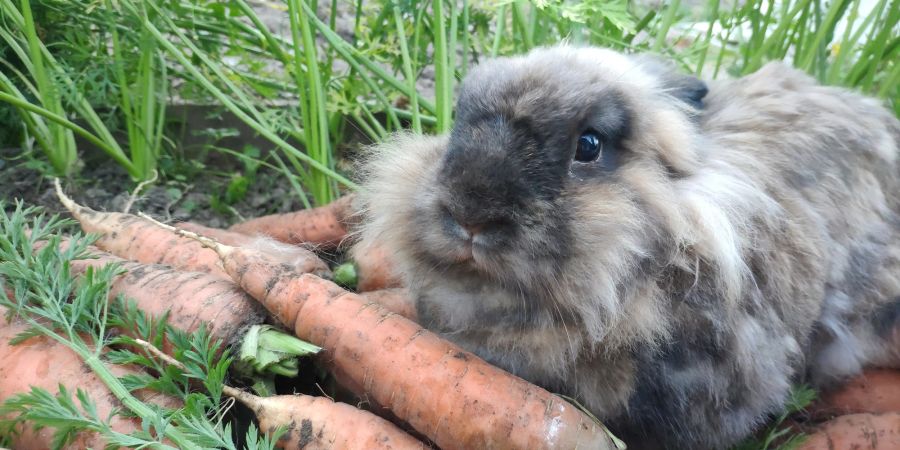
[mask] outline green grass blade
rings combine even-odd
[[[437,133],[445,133],[449,131],[452,123],[452,69],[450,62],[447,34],[445,30],[444,5],[444,0],[434,0],[434,24],[435,28],[434,41],[435,91],[435,101],[437,108]]]
[[[668,33],[675,21],[680,5],[680,0],[674,0],[668,4],[660,26],[655,30],[656,36],[653,46],[653,51],[657,53],[661,53],[666,42]]]
[[[393,15],[401,51],[402,65],[405,80],[406,80],[410,91],[416,91],[416,79],[413,72],[411,59],[408,48],[405,28],[400,9],[397,4],[392,4]],[[422,128],[418,102],[418,95],[409,96],[410,104],[410,110],[412,114],[412,129],[417,133],[422,133]]]
[[[185,68],[204,89],[216,98],[230,111],[242,121],[252,128],[265,138],[281,149],[305,162],[314,168],[330,176],[340,183],[354,189],[358,188],[355,183],[300,151],[280,137],[269,127],[257,121],[248,114],[202,74],[191,62],[184,53],[175,47],[153,24],[144,24],[160,45]]]
[[[497,8],[496,23],[496,30],[491,50],[491,57],[498,57],[500,46],[505,33],[506,21],[507,21],[506,14],[506,4],[502,4]]]
[[[849,4],[849,0],[839,0],[831,3],[828,9],[825,19],[817,25],[816,33],[807,47],[805,52],[797,68],[807,71],[812,71],[815,57],[818,53],[822,51],[827,42],[825,40],[827,36],[832,35],[838,23]]]
[[[106,141],[96,136],[89,131],[81,127],[62,116],[56,114],[51,111],[0,91],[0,101],[9,103],[16,107],[38,115],[67,129],[77,134],[108,153],[114,158],[116,158],[116,154],[108,145]],[[130,162],[126,159],[115,161],[123,165]]]

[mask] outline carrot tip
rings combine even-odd
[[[77,218],[80,214],[81,210],[85,208],[77,203],[65,194],[61,186],[59,179],[54,177],[53,180],[54,185],[57,196],[65,208],[70,211],[71,214]]]
[[[232,251],[234,247],[219,243],[219,242],[211,238],[189,231],[177,228],[170,225],[164,224],[154,219],[148,215],[142,212],[138,212],[137,215],[142,218],[162,228],[172,232],[179,236],[185,237],[191,239],[196,240],[204,246],[210,248],[216,252],[220,257],[224,257]]]
[[[240,389],[235,388],[228,385],[222,385],[222,393],[234,399],[255,412],[261,407],[262,400],[261,398]]]

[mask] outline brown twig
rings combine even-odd
[[[155,182],[158,178],[158,173],[154,168],[153,175],[150,179],[140,182],[135,188],[130,195],[128,200],[123,208],[122,212],[127,214],[130,210],[137,199],[139,194],[146,186]]]
[[[185,230],[162,223],[154,219],[148,215],[142,212],[138,212],[137,215],[164,229],[172,232],[179,236],[195,240],[199,242],[205,247],[212,249],[221,257],[223,257],[232,251],[233,247],[221,243],[211,238],[206,237],[190,231]]]

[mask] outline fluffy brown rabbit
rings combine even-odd
[[[900,122],[877,101],[843,89],[821,86],[808,76],[782,64],[771,64],[744,78],[707,85],[652,59],[602,49],[561,46],[482,63],[461,83],[453,131],[446,137],[399,136],[376,148],[364,171],[362,244],[375,241],[391,250],[415,298],[421,322],[495,364],[551,390],[576,397],[634,448],[726,448],[749,434],[782,407],[792,383],[810,379],[819,386],[855,373],[864,365],[898,367],[900,357],[900,177]]]

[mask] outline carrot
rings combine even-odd
[[[361,450],[378,449],[402,449],[425,448],[424,444],[403,431],[393,424],[371,413],[343,403],[335,402],[328,398],[303,395],[285,395],[269,397],[258,397],[225,385],[222,392],[237,399],[256,414],[261,430],[271,432],[281,425],[289,425],[287,432],[278,442],[279,447],[289,449],[357,449]]]
[[[239,342],[246,328],[264,322],[268,313],[253,299],[231,281],[211,274],[194,272],[180,272],[168,266],[156,264],[145,264],[126,260],[91,247],[91,259],[70,260],[70,269],[73,275],[81,275],[90,267],[99,268],[112,263],[118,264],[126,272],[111,283],[109,295],[111,300],[120,294],[134,302],[138,308],[152,317],[160,317],[168,311],[167,323],[178,329],[188,333],[197,330],[202,324],[206,324],[212,338],[223,341],[227,346]],[[64,249],[69,243],[64,238],[59,245]],[[35,246],[39,248],[44,244],[40,242]]]
[[[352,251],[353,260],[356,269],[357,279],[356,289],[361,292],[403,287],[403,283],[398,274],[388,250],[376,243],[369,243],[364,246],[356,245]],[[254,239],[251,236],[237,232],[212,228],[188,222],[175,224],[176,228],[192,232],[212,238],[221,243],[231,246],[245,246]]]
[[[296,336],[325,349],[323,360],[339,381],[386,407],[444,450],[467,448],[614,448],[614,444],[604,428],[570,404],[544,390],[487,363],[476,356],[424,329],[412,322],[314,275],[282,270],[264,254],[243,248],[226,246],[188,232],[174,230],[185,236],[194,236],[218,252],[225,268],[242,288],[258,300],[280,321],[294,330]]]
[[[197,242],[177,236],[160,229],[145,219],[128,214],[99,212],[77,204],[64,194],[57,179],[55,182],[57,195],[62,203],[81,224],[83,230],[88,233],[98,233],[100,237],[95,244],[102,249],[122,258],[147,263],[166,264],[185,271],[212,273],[224,278],[229,278],[226,272],[221,268],[217,255]],[[326,264],[308,250],[294,246],[281,246],[268,240],[255,239],[244,244],[269,251],[279,262],[293,266],[298,270],[326,275],[330,273]]]
[[[861,413],[875,413],[900,412],[900,371],[888,369],[869,369],[838,387],[823,394],[820,401],[816,402],[810,409],[810,413],[816,417],[823,417],[833,415]]]
[[[0,403],[15,395],[30,392],[31,386],[43,388],[56,396],[61,383],[73,395],[77,387],[84,390],[96,405],[98,417],[107,418],[113,409],[120,408],[120,404],[101,380],[80,358],[76,353],[64,345],[47,337],[41,336],[32,337],[15,345],[10,344],[11,339],[29,327],[15,320],[8,322],[0,317],[0,354],[2,358],[0,365]],[[18,450],[45,449],[52,447],[52,429],[34,430],[26,421],[16,428],[20,433],[12,437],[12,447]],[[97,433],[81,432],[66,449],[102,449],[106,445]],[[115,416],[110,420],[112,429],[124,434],[142,431],[141,419]],[[144,391],[138,392],[140,400],[174,408],[179,404],[174,398]],[[109,369],[115,376],[138,375],[139,370],[129,366],[110,365]],[[0,316],[8,311],[0,306]]]
[[[369,243],[364,246],[360,245],[354,246],[352,253],[358,279],[356,289],[361,292],[402,287],[403,283],[398,274],[388,250],[376,243]],[[231,246],[245,246],[254,239],[250,235],[235,231],[223,230],[187,222],[175,224],[176,228],[192,232],[212,238],[221,243]],[[322,244],[327,247],[332,242],[327,239],[323,242],[321,237],[312,236],[307,234],[307,238],[299,243]],[[319,217],[328,216],[319,209],[309,210],[309,214],[315,214]],[[346,230],[339,233],[342,240],[346,234]],[[300,214],[304,211],[293,214]],[[349,202],[352,200],[343,200]]]
[[[180,272],[163,265],[148,265],[126,260],[97,251],[93,255],[96,259],[71,261],[71,269],[74,274],[81,274],[89,267],[100,267],[116,261],[127,272],[116,279],[109,290],[111,298],[120,294],[134,301],[138,309],[153,317],[160,317],[168,311],[167,321],[174,327],[186,332],[193,332],[206,323],[212,338],[223,341],[227,345],[238,343],[249,326],[263,323],[267,314],[257,303],[231,281],[207,273]]]
[[[237,232],[210,227],[190,222],[179,222],[174,225],[176,228],[186,230],[212,238],[219,242],[232,246],[245,246],[254,241],[254,236]]]
[[[391,288],[364,292],[359,294],[361,298],[368,302],[373,302],[380,305],[390,312],[397,314],[415,322],[417,319],[417,315],[415,303],[407,290],[400,288]]]
[[[257,418],[260,430],[271,434],[279,427],[287,427],[286,433],[279,439],[278,446],[282,448],[351,450],[386,449],[403,449],[424,448],[424,444],[401,430],[395,425],[369,412],[327,398],[304,395],[286,395],[267,397],[259,397],[224,384],[222,388],[223,393],[239,401],[253,411]],[[169,364],[184,370],[184,365],[146,342],[138,340],[138,344],[165,361]]]
[[[820,427],[804,441],[798,450],[833,450],[838,449],[871,450],[895,450],[900,448],[900,413],[893,412],[882,414],[854,414],[841,416],[827,422]]]
[[[347,237],[349,226],[353,216],[353,195],[347,195],[325,206],[283,214],[278,214],[261,217],[233,225],[227,230],[250,235],[262,234],[273,238],[284,243],[293,244],[307,243],[326,248],[335,248]]]
[[[91,259],[70,260],[69,265],[72,275],[82,275],[89,267],[100,268],[113,262],[126,272],[110,281],[110,301],[120,294],[131,301],[135,308],[152,318],[165,316],[169,325],[188,334],[204,326],[212,339],[224,343],[220,349],[241,347],[239,361],[243,364],[242,371],[248,373],[275,373],[287,376],[297,375],[297,356],[315,353],[317,349],[271,327],[262,326],[268,314],[263,307],[230,280],[209,274],[177,271],[168,266],[154,264],[148,265],[122,259],[88,246]],[[171,343],[165,339],[163,343],[168,352],[171,348]],[[59,244],[63,250],[69,243],[65,238]],[[119,330],[133,337],[131,330]],[[43,246],[45,242],[37,242],[36,249]]]
[[[352,250],[352,256],[356,266],[358,278],[357,290],[362,292],[390,288],[402,287],[403,283],[398,274],[398,270],[393,263],[390,251],[377,243],[358,243]]]
[[[364,249],[361,245],[354,246],[352,253],[358,279],[356,289],[362,292],[401,287],[403,284],[392,261],[389,251],[376,243],[368,243]],[[175,224],[176,228],[189,231],[212,238],[221,243],[232,246],[245,246],[254,239],[251,236],[237,232],[212,228],[188,222]]]

